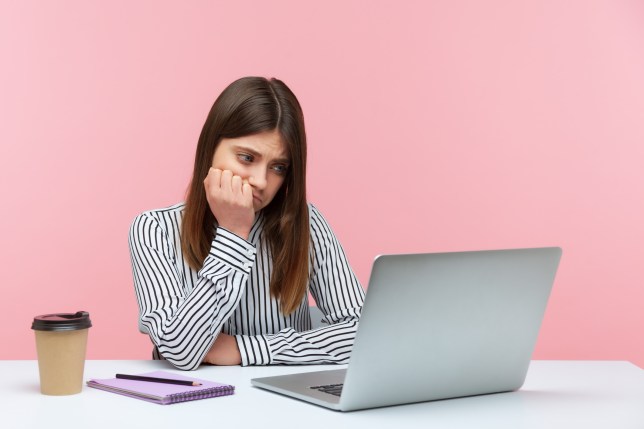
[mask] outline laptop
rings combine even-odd
[[[345,369],[318,371],[251,379],[251,385],[336,410],[347,411],[517,390],[523,385],[562,252],[560,248],[542,248],[378,256],[374,261],[366,297],[349,364]]]

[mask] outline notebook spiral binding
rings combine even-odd
[[[167,399],[169,404],[184,402],[188,401],[204,399],[234,394],[235,386],[220,386],[218,387],[208,388],[202,390],[168,395]]]

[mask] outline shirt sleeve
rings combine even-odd
[[[240,335],[236,337],[242,358],[242,365],[297,364],[327,364],[332,363],[343,364],[349,361],[350,356],[357,329],[365,294],[348,262],[342,247],[326,221],[315,207],[311,205],[310,212],[312,255],[309,289],[318,306],[325,316],[329,326],[302,332],[298,332],[292,328],[283,329],[278,334],[268,335],[244,336]]]
[[[253,245],[223,228],[217,228],[210,251],[198,273],[198,279],[191,291],[186,288],[176,261],[177,253],[168,237],[168,232],[162,228],[157,219],[145,212],[134,220],[129,233],[129,242],[133,271],[134,283],[140,314],[140,324],[148,330],[151,339],[161,355],[179,369],[192,370],[198,367],[209,350],[225,322],[238,305],[255,259],[256,250]]]

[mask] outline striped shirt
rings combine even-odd
[[[293,313],[286,316],[281,313],[279,301],[271,297],[269,288],[272,266],[270,250],[261,242],[263,219],[261,212],[255,220],[247,241],[223,228],[217,228],[209,253],[200,271],[194,270],[184,261],[180,241],[180,231],[185,204],[181,203],[167,208],[145,212],[136,217],[130,228],[129,240],[135,291],[139,307],[139,325],[147,331],[155,347],[154,357],[168,360],[179,369],[192,370],[199,366],[220,332],[235,336],[244,365],[348,363],[364,298],[364,292],[349,264],[342,248],[326,221],[313,205],[309,205],[311,248],[308,289],[329,325],[312,330],[307,295]]]

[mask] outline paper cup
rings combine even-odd
[[[39,368],[41,393],[48,395],[70,395],[79,393],[82,389],[88,330],[92,325],[87,312],[81,311],[75,313],[61,313],[36,316],[31,326],[35,333]]]

